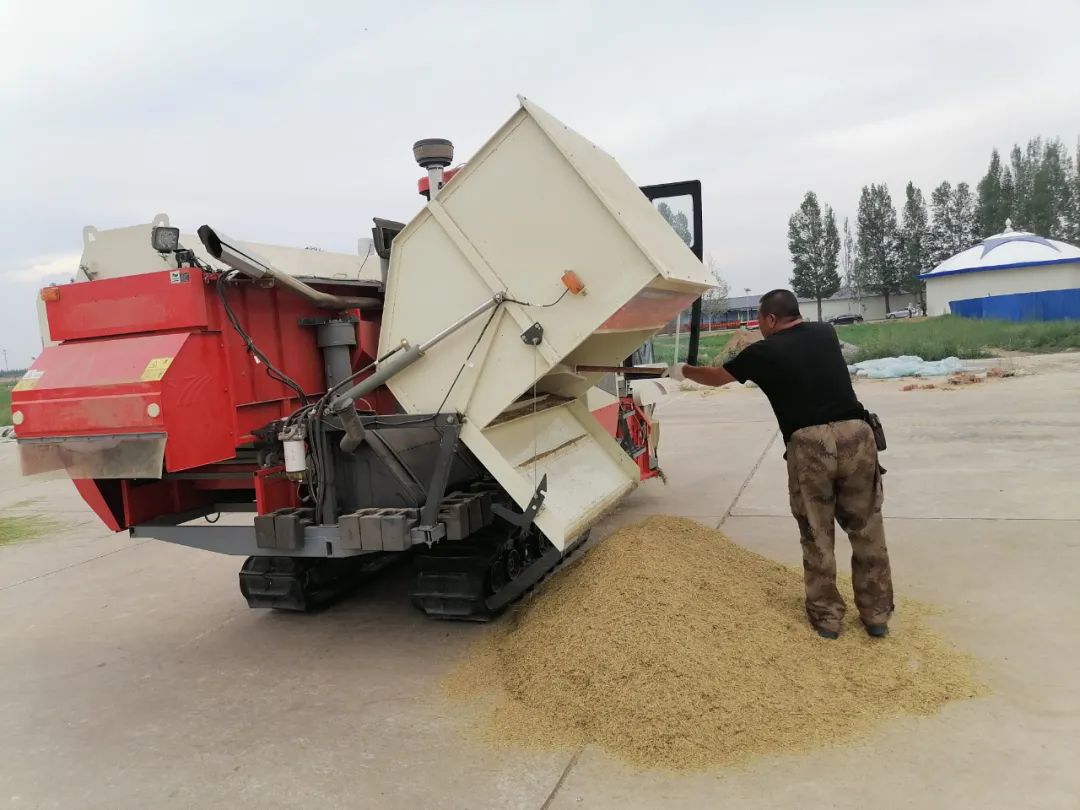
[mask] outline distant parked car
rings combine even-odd
[[[911,310],[906,308],[904,309],[898,310],[887,313],[886,318],[891,319],[911,318],[913,314]]]
[[[828,323],[835,325],[843,325],[863,322],[864,318],[860,315],[853,313],[845,313],[828,318]]]

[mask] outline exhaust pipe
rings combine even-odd
[[[321,291],[280,270],[234,240],[214,230],[207,225],[198,228],[198,236],[211,256],[237,271],[255,280],[271,277],[278,285],[288,289],[310,301],[317,307],[330,310],[363,309],[381,309],[382,303],[378,298],[340,296]]]

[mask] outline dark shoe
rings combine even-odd
[[[839,632],[817,627],[814,628],[820,637],[831,640],[835,640],[839,638]]]
[[[881,624],[863,624],[869,636],[876,638],[881,638],[886,637],[889,633],[888,625],[883,623]]]

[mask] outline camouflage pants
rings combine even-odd
[[[836,562],[834,548],[835,521],[839,523],[848,535],[852,550],[852,570],[856,606],[864,624],[886,623],[894,605],[890,566],[885,540],[881,510],[883,494],[876,447],[872,431],[864,421],[850,420],[805,428],[795,432],[786,446],[791,510],[799,526],[803,556],[807,616],[815,627],[839,632],[846,605],[836,586]]]

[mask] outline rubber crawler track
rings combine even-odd
[[[499,547],[467,542],[447,543],[416,554],[416,574],[410,596],[415,606],[433,619],[486,622],[520,600],[572,561],[588,542],[587,532],[579,538],[561,554],[549,543],[547,550],[516,577],[494,593],[489,593],[488,571]]]

